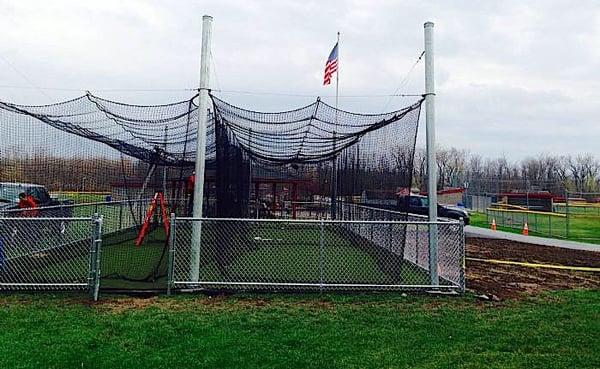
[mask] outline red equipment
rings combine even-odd
[[[148,207],[142,226],[135,241],[135,246],[140,246],[148,232],[150,224],[150,222],[158,204],[160,204],[163,223],[163,227],[168,238],[169,235],[169,219],[163,193],[161,192],[156,192]]]

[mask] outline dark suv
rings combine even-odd
[[[45,187],[41,185],[24,183],[0,182],[0,212],[4,211],[7,216],[13,213],[18,209],[19,193],[25,193],[33,197],[39,208],[51,207],[47,210],[41,209],[39,216],[46,217],[72,217],[72,207],[59,207],[73,204],[71,200],[64,201],[60,201],[51,197],[49,193]]]
[[[422,215],[428,215],[428,199],[426,196],[416,195],[412,195],[408,196],[399,196],[397,206],[399,211]],[[438,216],[441,217],[449,218],[458,220],[462,218],[465,225],[469,225],[469,215],[467,211],[457,207],[443,206],[438,204]]]

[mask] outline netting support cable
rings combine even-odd
[[[138,193],[137,202],[139,203],[148,185],[156,167],[156,163],[153,163],[150,168],[144,180],[139,195]]]
[[[247,203],[248,209],[248,214],[251,214],[250,203],[251,194],[252,188],[252,178],[253,172],[252,174],[253,168],[252,161],[253,159],[247,152],[246,155],[248,158],[248,172],[249,170],[248,177],[248,205]],[[251,147],[252,137],[252,129],[249,130],[248,141],[248,147]],[[257,208],[258,204],[258,199],[254,200],[256,201],[255,205]]]
[[[185,134],[186,140],[184,140],[183,151],[181,157],[182,163],[185,159],[187,154],[188,140],[190,134],[191,118],[191,113],[194,106],[193,98],[189,100],[188,107],[188,112],[186,118],[186,127]],[[173,213],[176,213],[177,208],[178,208],[181,196],[183,179],[184,167],[185,166],[181,165],[179,170],[179,174],[175,194],[174,204],[172,210]]]
[[[167,197],[167,165],[163,165],[163,196]],[[164,128],[164,143],[163,148],[165,153],[168,152],[167,148],[168,132],[168,128],[166,125]]]
[[[209,58],[211,46],[212,22],[213,18],[207,15],[203,15],[200,75],[199,90],[198,121],[197,140],[195,171],[195,179],[193,201],[193,218],[202,218],[204,190],[205,172],[206,138],[207,134],[209,99],[210,62]],[[200,253],[202,225],[201,221],[194,221],[193,225],[191,242],[190,269],[190,281],[197,282],[199,278]]]

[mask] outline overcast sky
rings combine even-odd
[[[26,104],[43,104],[75,97],[88,90],[103,97],[137,103],[161,103],[188,98],[192,91],[106,91],[112,89],[194,89],[198,83],[202,14],[214,16],[211,87],[220,90],[321,96],[332,103],[335,86],[322,87],[323,66],[339,30],[341,34],[340,59],[340,95],[421,94],[425,88],[423,62],[407,74],[423,49],[423,22],[435,21],[437,109],[437,138],[439,145],[463,148],[487,156],[505,155],[514,160],[544,152],[562,154],[589,152],[600,157],[600,1],[239,1],[135,1],[129,0],[55,1],[0,0],[0,100]],[[272,111],[291,108],[314,101],[314,97],[246,94],[221,92],[219,96],[240,106]],[[347,97],[340,99],[342,109],[376,113],[410,104],[415,98]],[[80,91],[40,90],[32,87],[72,89]]]

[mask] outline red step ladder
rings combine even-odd
[[[153,198],[150,203],[145,215],[144,221],[141,228],[135,241],[135,246],[140,246],[148,232],[150,226],[150,222],[158,205],[160,205],[161,209],[161,214],[163,222],[163,227],[165,231],[166,236],[169,237],[169,219],[163,193],[161,192],[156,192]]]

